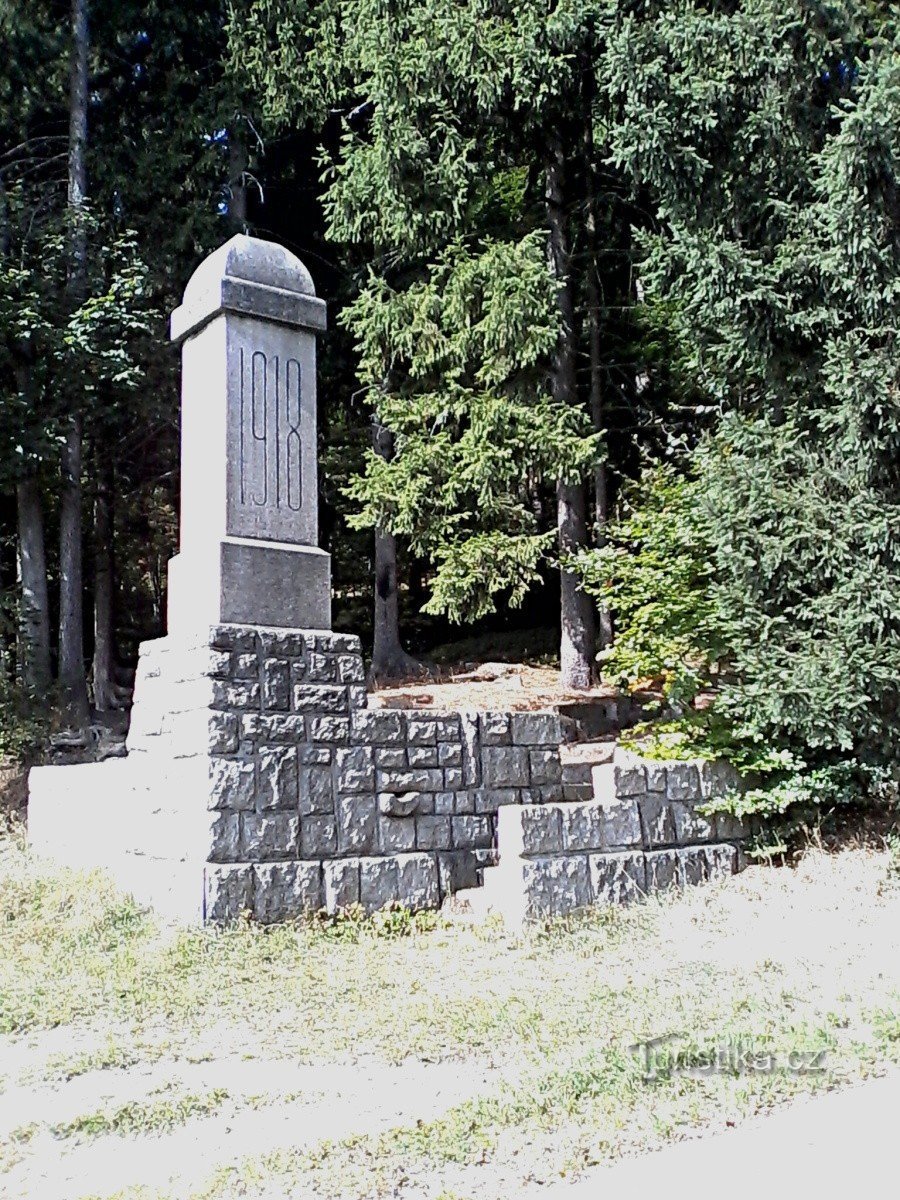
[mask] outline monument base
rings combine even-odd
[[[276,628],[328,630],[331,626],[330,556],[318,548],[252,539],[228,537],[216,543],[208,554],[187,556],[183,553],[173,557],[169,564],[168,627],[171,636],[188,636],[199,629],[220,624],[244,624]]]

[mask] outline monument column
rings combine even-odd
[[[191,635],[211,625],[232,624],[330,630],[330,557],[317,547],[316,334],[326,327],[325,303],[317,298],[310,274],[297,257],[276,244],[238,234],[204,261],[187,284],[181,306],[171,316],[171,336],[182,348],[181,510],[180,553],[170,561],[168,623],[172,636]]]

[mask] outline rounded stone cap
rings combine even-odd
[[[172,314],[171,337],[178,342],[196,332],[222,311],[232,311],[271,320],[277,323],[319,329],[325,328],[325,304],[316,298],[314,285],[309,271],[298,257],[279,244],[238,234],[209,255],[193,273],[184,291],[182,305]]]

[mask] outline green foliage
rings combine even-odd
[[[720,625],[711,587],[715,569],[712,546],[706,524],[702,488],[696,480],[682,475],[673,466],[661,465],[646,471],[623,504],[621,514],[608,528],[604,547],[580,553],[574,562],[587,591],[609,606],[616,631],[614,645],[601,656],[604,677],[617,685],[633,689],[660,681],[667,702],[684,703],[710,682],[710,671],[722,652]]]
[[[15,762],[25,762],[37,751],[47,733],[49,722],[46,704],[37,702],[18,685],[10,680],[5,671],[0,671],[0,760],[11,760]]]

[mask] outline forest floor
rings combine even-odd
[[[105,880],[54,869],[30,859],[15,828],[0,841],[0,1194],[32,1200],[215,1200],[320,1197],[478,1198],[534,1197],[592,1166],[745,1122],[804,1094],[839,1089],[900,1063],[900,858],[894,838],[808,851],[793,868],[753,867],[732,880],[511,935],[497,924],[393,913],[372,920],[188,931],[167,927],[116,894]],[[635,1046],[667,1037],[654,1051]]]

